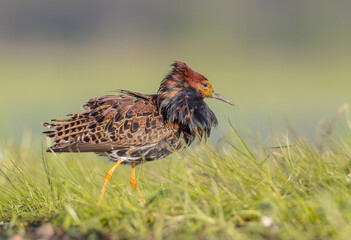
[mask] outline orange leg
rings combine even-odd
[[[100,203],[103,197],[106,190],[106,188],[107,184],[113,173],[120,164],[122,162],[121,158],[120,160],[118,160],[106,174],[104,184],[101,191],[100,197],[98,203]]]
[[[131,174],[130,182],[134,189],[135,190],[137,191],[138,196],[144,205],[146,204],[146,202],[142,196],[139,190],[136,186],[135,171],[135,165],[136,164],[132,163],[132,167]]]

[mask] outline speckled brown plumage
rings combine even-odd
[[[128,95],[116,96],[105,96],[89,100],[83,107],[86,112],[71,115],[68,119],[52,119],[56,122],[61,122],[56,124],[44,123],[44,126],[54,129],[51,131],[43,132],[48,136],[53,138],[54,145],[47,149],[48,152],[94,152],[106,155],[112,160],[116,161],[121,158],[124,163],[134,162],[138,163],[163,157],[169,154],[172,149],[178,149],[180,145],[179,137],[183,134],[174,126],[166,125],[156,106],[157,99],[157,95],[144,95],[127,91],[121,91]]]
[[[48,137],[53,138],[53,145],[46,150],[50,152],[93,152],[103,155],[114,161],[131,164],[134,171],[134,166],[144,162],[162,158],[168,155],[173,151],[183,146],[190,145],[196,137],[202,138],[210,135],[211,127],[217,125],[217,120],[214,114],[205,103],[204,98],[216,98],[231,104],[228,100],[213,91],[211,83],[202,75],[194,71],[184,63],[176,61],[173,65],[172,70],[161,83],[158,94],[148,95],[125,90],[119,91],[124,95],[109,95],[91,99],[83,105],[84,113],[71,114],[65,119],[53,119],[51,123],[43,123],[44,126],[52,130],[43,132]]]

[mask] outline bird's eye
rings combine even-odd
[[[209,86],[207,82],[203,83],[202,82],[203,87],[207,88]]]

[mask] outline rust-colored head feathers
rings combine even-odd
[[[175,61],[171,66],[173,67],[172,71],[166,77],[162,82],[160,88],[164,86],[166,86],[177,83],[181,83],[185,87],[190,87],[194,89],[203,97],[207,97],[211,95],[212,91],[212,85],[206,77],[188,67],[185,63],[177,61]]]

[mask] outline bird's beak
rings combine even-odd
[[[220,94],[216,93],[215,94],[214,90],[210,96],[212,98],[214,98],[220,100],[233,106],[234,106],[234,104],[230,102],[230,101],[226,99],[222,96]]]

